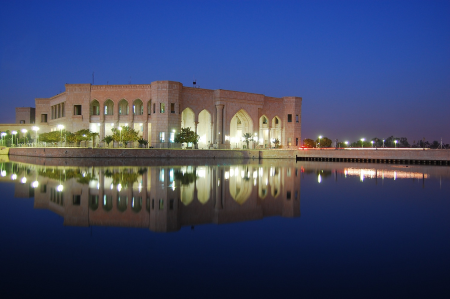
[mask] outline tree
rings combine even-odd
[[[277,137],[274,141],[275,148],[279,148],[280,146],[280,141]]]
[[[249,148],[249,143],[252,139],[253,137],[251,133],[246,133],[244,134],[243,135],[244,141],[246,142],[247,148],[248,150]]]
[[[187,128],[181,128],[181,129],[180,133],[177,133],[174,140],[177,143],[190,143],[197,144],[200,137],[200,136],[193,131],[192,131],[190,127],[185,127]]]
[[[329,147],[331,147],[332,143],[332,140],[326,137],[321,137],[323,138],[320,138],[320,148]],[[317,140],[316,138],[316,143],[319,144],[319,137]]]
[[[110,135],[108,135],[104,137],[102,141],[102,142],[106,142],[109,148],[109,144],[114,140],[112,136]]]
[[[64,139],[62,138],[61,137],[63,133],[62,133],[63,131],[65,135],[66,133],[66,131],[64,129],[61,133],[61,131],[52,131],[54,132],[43,133],[39,134],[39,140],[42,142],[46,142],[50,143],[55,142],[59,142]]]
[[[113,134],[112,136],[113,140],[118,142],[123,141],[124,143],[137,141],[139,138],[139,132],[130,127],[126,126],[122,127],[120,131],[117,127],[112,129]]]
[[[304,146],[308,148],[315,148],[316,146],[316,142],[314,140],[310,139],[305,139],[304,142]]]

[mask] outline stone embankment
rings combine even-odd
[[[332,149],[282,150],[201,150],[165,149],[115,149],[93,148],[20,148],[9,148],[9,156],[20,156],[48,158],[165,158],[200,159],[295,159],[298,161],[315,161],[348,162],[385,163],[418,164],[450,165],[450,150],[385,149],[358,149],[336,150]]]
[[[406,149],[342,149],[338,150],[330,149],[308,149],[304,150],[300,150],[296,152],[297,161],[318,161],[341,162],[354,162],[377,163],[413,164],[450,165],[450,150],[438,150]]]
[[[295,159],[297,150],[221,150],[217,149],[213,150],[183,149],[115,149],[93,148],[25,148],[10,148],[9,156],[23,156],[49,158],[172,158],[195,159],[205,158],[218,159]]]

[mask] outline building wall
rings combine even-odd
[[[16,124],[34,124],[35,122],[35,108],[29,107],[17,107],[16,110]]]
[[[225,90],[212,90],[188,87],[184,87],[181,83],[172,81],[155,81],[150,84],[136,85],[110,85],[66,84],[66,91],[49,99],[36,99],[36,123],[42,126],[40,132],[55,130],[59,124],[64,125],[66,130],[74,132],[83,129],[92,129],[97,125],[101,140],[106,135],[111,134],[111,127],[128,125],[140,130],[142,137],[155,147],[160,145],[161,134],[164,133],[164,144],[168,142],[172,132],[180,132],[182,112],[189,108],[193,113],[192,126],[195,131],[209,132],[205,142],[209,142],[217,148],[229,148],[235,146],[242,148],[242,133],[258,134],[258,142],[253,143],[252,147],[263,144],[274,145],[271,141],[274,137],[278,138],[283,146],[295,146],[295,140],[301,140],[301,108],[302,98],[296,97],[274,98],[258,94]],[[239,132],[230,122],[236,120],[235,115],[247,125]],[[111,99],[114,106],[112,115],[105,115],[105,103]],[[133,115],[133,104],[142,102],[143,114],[139,112]],[[119,103],[128,103],[128,113],[119,114]],[[212,120],[207,124],[203,116],[203,122],[199,122],[199,114],[203,112]],[[263,116],[268,118],[268,123],[264,128],[260,128],[260,121]],[[276,130],[272,122],[276,116],[281,122]],[[288,114],[292,114],[292,122],[288,123]],[[42,121],[45,114],[47,115],[47,123]],[[163,103],[165,109],[162,114],[161,107]],[[231,141],[232,137],[236,139],[235,145]],[[81,112],[77,113],[77,107],[81,107]],[[92,112],[96,111],[100,111],[99,116]],[[173,113],[171,108],[173,103],[175,109]],[[94,103],[100,108],[93,108]],[[296,123],[296,115],[300,117]],[[265,138],[261,143],[259,138]],[[278,129],[279,135],[274,134]],[[292,142],[288,144],[289,137]]]

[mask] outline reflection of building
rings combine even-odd
[[[29,186],[34,187],[35,207],[49,209],[64,217],[64,225],[81,226],[111,226],[148,228],[153,231],[160,232],[178,231],[182,226],[188,226],[212,223],[218,224],[261,219],[269,216],[300,217],[300,182],[299,169],[286,166],[273,166],[261,164],[232,166],[132,167],[74,168],[31,166],[32,170],[18,167],[15,174],[18,181],[24,176],[29,184],[16,185],[29,190]],[[12,173],[7,173],[5,177],[10,177]]]
[[[298,145],[301,138],[301,107],[302,99],[298,97],[273,98],[260,94],[223,90],[211,90],[187,87],[178,82],[166,81],[155,81],[150,84],[140,85],[112,85],[66,84],[66,91],[50,98],[36,98],[36,125],[41,128],[41,132],[57,130],[57,125],[62,124],[68,130],[73,132],[82,129],[89,129],[100,134],[100,141],[106,135],[111,135],[111,129],[120,126],[129,126],[139,131],[141,136],[149,141],[150,145],[157,146],[162,143],[173,142],[174,133],[185,127],[189,127],[200,135],[199,148],[206,148],[213,143],[222,148],[243,147],[243,134],[248,133],[252,135],[250,146],[269,146],[274,139],[279,139],[282,145]]]

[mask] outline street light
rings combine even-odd
[[[385,140],[383,140],[383,149],[385,146]]]
[[[120,142],[122,142],[121,135],[122,126],[121,128],[119,125],[118,129],[120,134]]]
[[[348,147],[349,142],[347,141],[343,142],[345,143],[346,147]]]
[[[396,149],[396,145],[398,142],[398,140],[394,140],[395,147]]]
[[[323,136],[319,136],[319,148],[321,148],[320,145],[320,140],[322,137]]]
[[[64,126],[62,125],[57,125],[57,127],[60,131],[61,137],[61,146],[62,144],[62,129],[64,129]]]
[[[361,139],[362,147],[363,149],[363,143],[365,140],[365,138],[363,138]]]
[[[13,146],[14,144],[14,138],[17,133],[17,131],[12,131],[11,133],[13,136]]]
[[[26,140],[27,142],[27,138],[25,134],[26,134],[27,130],[26,129],[22,129],[21,131],[24,135],[25,139],[25,143],[27,143]]]
[[[3,147],[4,145],[4,136],[8,135],[6,134],[8,133],[2,132],[1,134],[2,142]]]
[[[371,141],[372,147],[373,148],[374,141],[373,140]]]
[[[35,138],[36,142],[35,140],[36,143],[36,147],[37,145],[37,137],[38,139],[37,135],[37,131],[40,129],[38,127],[34,126],[33,125],[32,130],[35,131],[35,135],[36,139]]]

